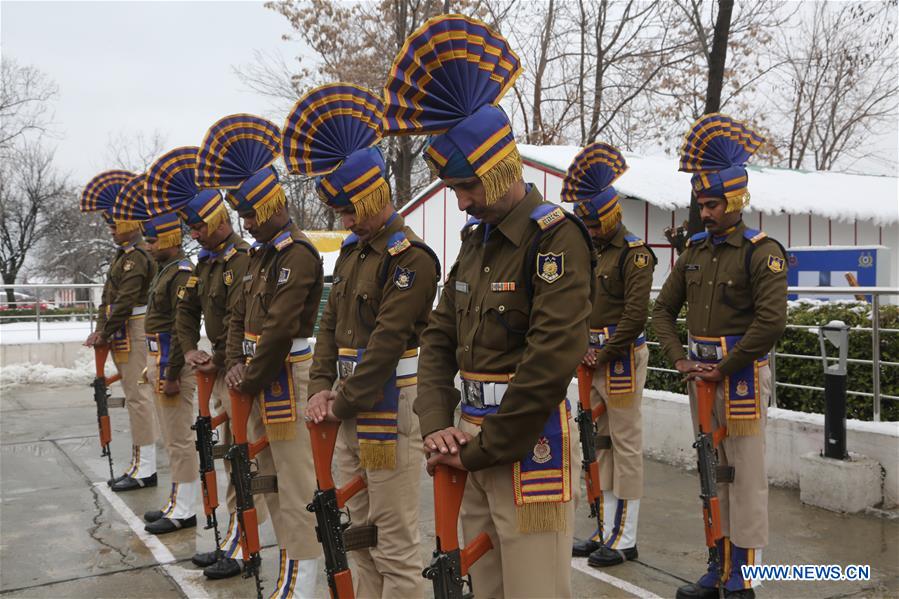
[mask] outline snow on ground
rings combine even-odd
[[[83,341],[91,331],[91,323],[87,321],[69,321],[55,320],[53,321],[42,321],[40,326],[41,330],[40,340],[38,339],[36,322],[16,322],[0,324],[0,344],[15,344],[38,343]]]
[[[92,355],[85,351],[85,356],[77,361],[73,368],[61,368],[40,363],[34,364],[13,364],[0,366],[0,387],[6,387],[12,385],[34,384],[49,385],[77,385],[88,384],[94,379],[94,364]]]

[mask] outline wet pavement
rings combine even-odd
[[[158,537],[143,534],[141,516],[147,509],[157,509],[166,503],[168,467],[164,451],[159,447],[160,486],[114,496],[106,487],[107,464],[99,455],[91,389],[78,387],[52,388],[7,387],[0,390],[0,593],[5,597],[253,597],[251,580],[207,581],[189,559],[195,551],[213,549],[212,531],[201,527]],[[899,597],[899,519],[866,515],[840,515],[800,504],[797,489],[770,489],[770,546],[764,550],[764,564],[870,564],[872,580],[860,582],[766,582],[757,594],[762,597]],[[597,572],[578,560],[572,564],[573,591],[577,597],[673,597],[677,586],[698,577],[705,568],[706,551],[703,542],[696,474],[658,462],[646,461],[646,495],[640,508],[639,560]],[[431,481],[422,473],[422,557],[427,560],[434,545]],[[117,471],[124,469],[129,457],[126,413],[121,408],[112,412],[113,448]],[[278,555],[269,523],[262,526],[264,586],[271,593],[277,578]],[[578,532],[588,533],[591,528],[585,506],[578,508]],[[224,471],[219,471],[220,497],[224,497]],[[328,596],[322,579],[319,596]],[[219,509],[220,518],[227,518],[224,508]]]

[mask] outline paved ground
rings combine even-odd
[[[208,583],[188,559],[196,549],[211,549],[211,531],[193,530],[155,538],[143,533],[139,516],[165,503],[166,486],[114,496],[105,486],[106,466],[97,446],[95,414],[89,388],[74,387],[36,390],[23,387],[0,388],[0,594],[11,597],[252,597],[251,581],[239,579]],[[801,505],[796,490],[771,489],[771,543],[764,556],[765,563],[792,564],[871,564],[870,582],[768,582],[758,594],[762,597],[899,597],[899,520],[864,516],[844,516]],[[574,560],[572,578],[577,597],[673,597],[675,587],[703,572],[705,561],[695,475],[651,460],[647,463],[646,496],[641,507],[640,560],[599,573]],[[427,558],[433,545],[432,499],[430,481],[422,475],[422,555]],[[263,528],[263,573],[267,590],[271,591],[276,578],[277,556],[270,527]],[[124,410],[115,410],[113,451],[119,470],[129,457]],[[584,508],[579,509],[578,528],[584,533],[590,528]],[[165,481],[169,472],[161,449],[160,480]]]

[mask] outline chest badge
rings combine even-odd
[[[232,285],[234,279],[233,270],[227,270],[223,272],[223,280],[225,285],[228,286]]]
[[[546,437],[540,437],[534,447],[532,459],[535,463],[542,464],[549,462],[552,459],[550,443]]]
[[[401,290],[407,290],[412,286],[415,276],[415,271],[397,266],[395,270],[393,280],[396,287]]]
[[[123,265],[123,271],[127,272],[128,271],[132,270],[134,266],[134,262],[131,260],[126,260]]]
[[[514,292],[516,289],[516,282],[492,282],[491,285],[491,291],[496,292]]]
[[[634,263],[637,268],[644,268],[649,265],[649,255],[642,253],[636,253],[634,256]]]
[[[287,268],[281,268],[278,275],[277,284],[280,285],[285,284],[289,279],[291,269]]]
[[[551,253],[538,253],[537,258],[537,273],[540,278],[548,283],[553,283],[561,278],[564,274],[564,253],[557,254]]]
[[[769,255],[767,265],[770,270],[775,273],[783,272],[785,264],[785,260],[776,256]]]

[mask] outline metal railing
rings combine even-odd
[[[789,287],[789,294],[820,296],[851,296],[862,295],[870,297],[872,316],[871,327],[852,327],[849,332],[870,332],[872,337],[872,360],[848,359],[849,364],[871,365],[873,387],[871,393],[849,390],[848,395],[871,398],[873,401],[873,421],[880,421],[882,400],[899,400],[899,396],[881,393],[880,377],[881,367],[899,368],[899,362],[881,361],[880,334],[899,334],[899,329],[885,329],[880,326],[880,315],[881,297],[886,296],[899,296],[899,288],[873,287]],[[43,314],[41,308],[41,294],[44,290],[61,289],[93,289],[102,288],[102,284],[33,284],[7,285],[0,285],[0,289],[5,295],[5,289],[11,287],[18,290],[34,290],[36,294],[35,300],[23,300],[23,304],[32,305],[37,329],[37,339],[41,340],[41,322],[57,318],[66,319],[77,318],[80,314],[65,314],[59,315]],[[772,376],[771,405],[777,407],[777,387],[800,389],[823,392],[823,387],[782,382],[776,380],[777,358],[824,361],[824,357],[778,352],[771,352],[769,364]],[[95,313],[95,309],[92,302],[81,300],[66,305],[86,304],[86,314],[92,330]],[[22,314],[7,316],[0,311],[0,325],[6,320],[26,318]],[[808,325],[787,324],[787,329],[806,330],[816,328]],[[675,369],[650,366],[648,370],[677,374]],[[652,287],[653,296],[657,295],[662,287]],[[648,342],[647,345],[658,346],[658,342]]]
[[[8,314],[7,311],[27,309],[32,313],[36,326],[37,340],[41,340],[42,331],[41,326],[42,322],[60,319],[77,319],[86,318],[92,330],[96,310],[92,300],[75,300],[65,302],[64,308],[77,308],[84,305],[84,311],[64,314],[47,314],[46,311],[54,309],[49,306],[48,302],[52,300],[43,296],[47,290],[66,289],[74,290],[85,289],[102,289],[103,284],[0,284],[0,292],[3,302],[0,308],[0,325],[7,321],[21,321],[30,317],[25,314]],[[9,287],[15,290],[28,290],[34,292],[34,298],[18,300],[11,304],[6,301],[6,291]]]

